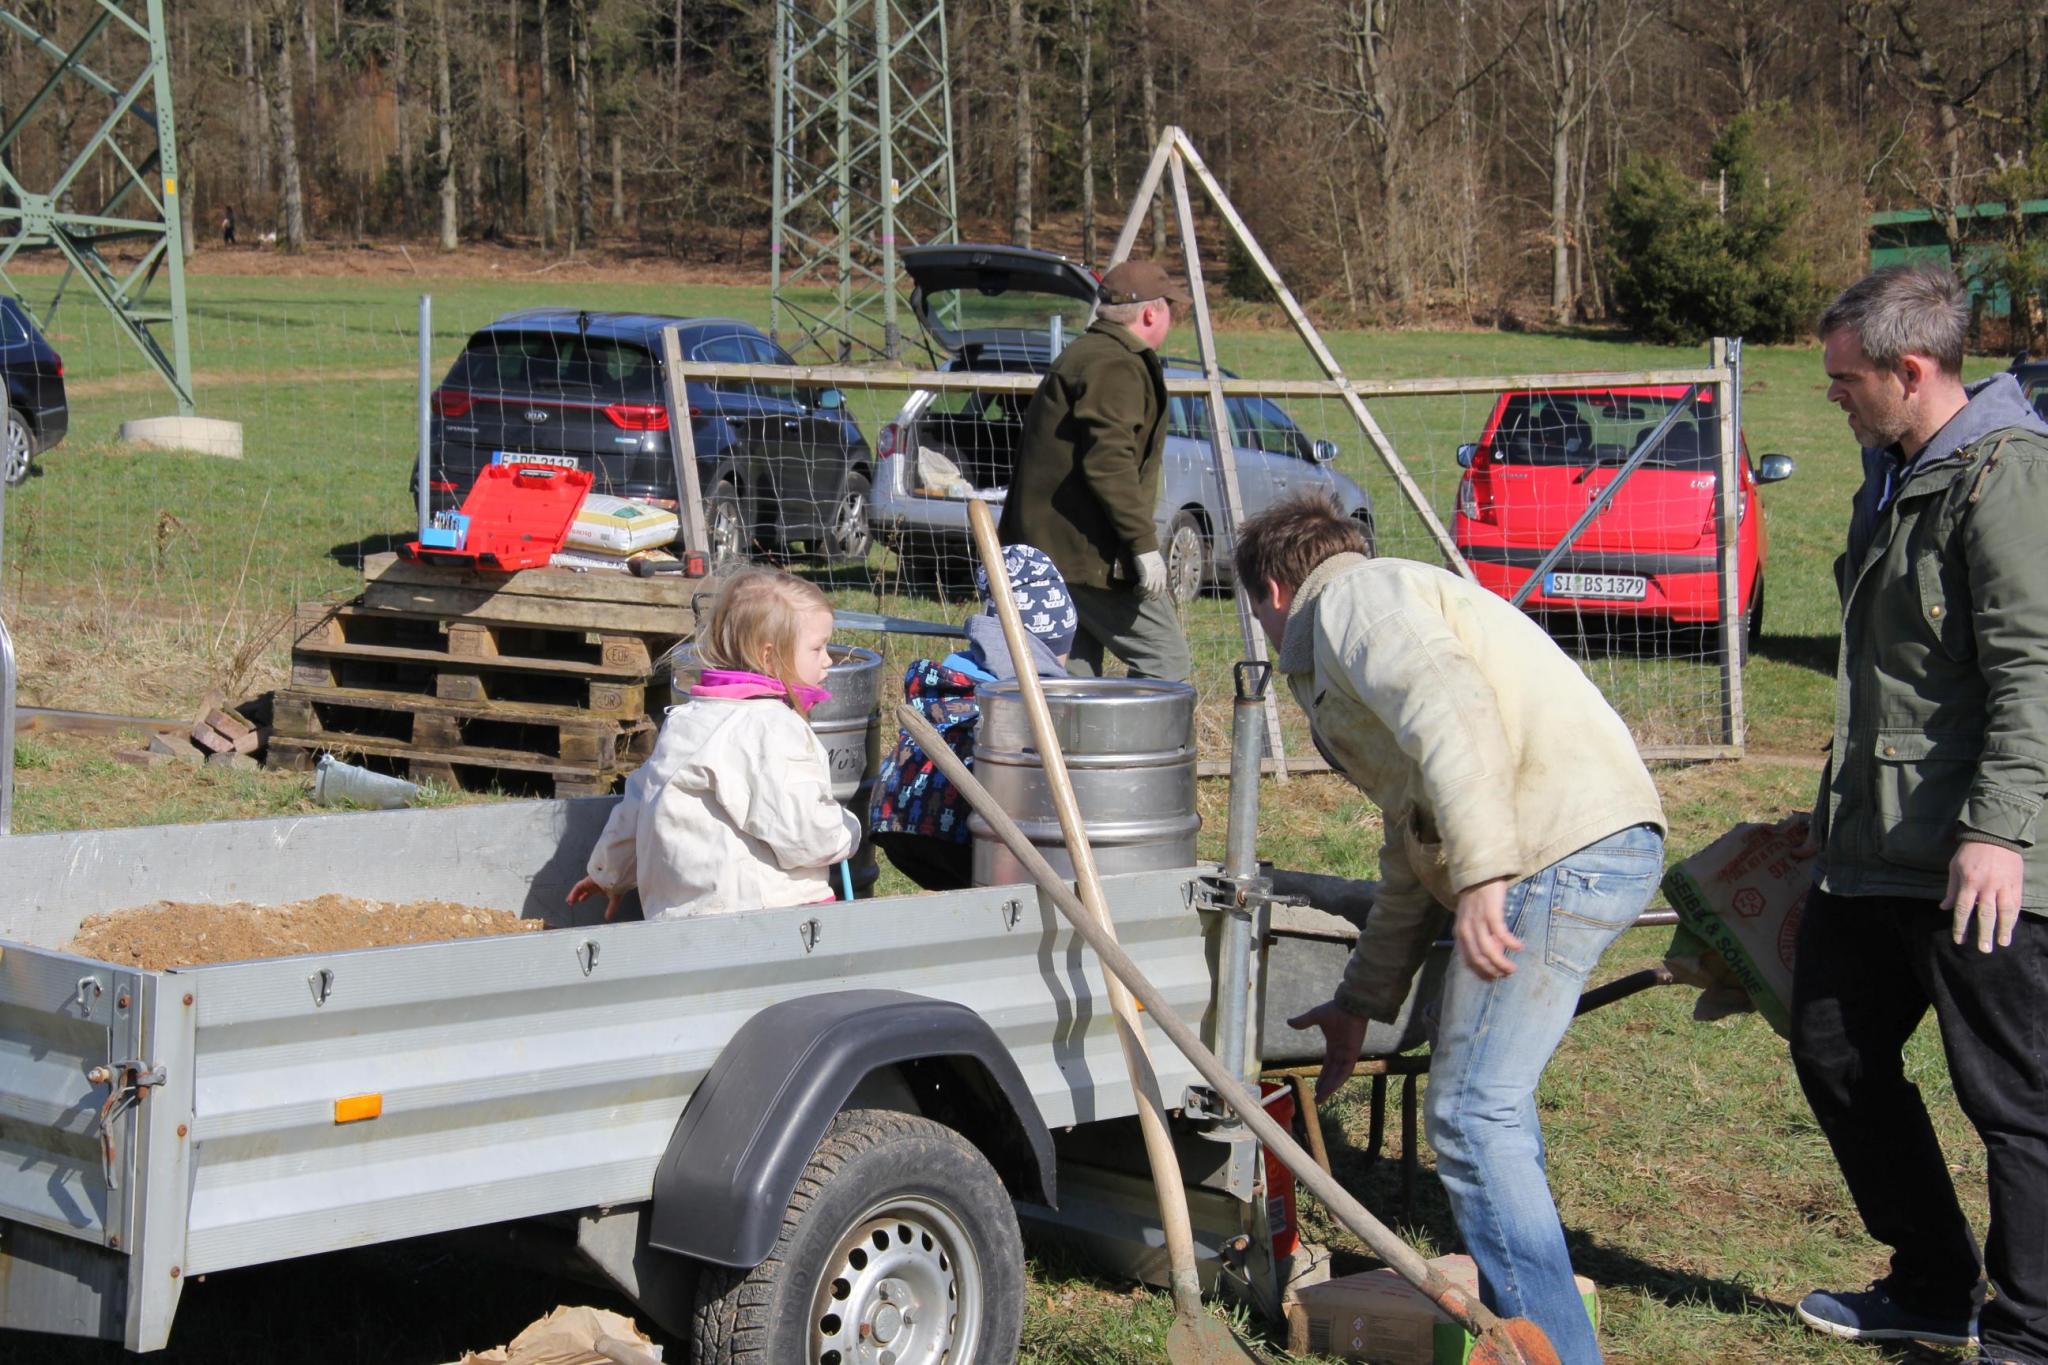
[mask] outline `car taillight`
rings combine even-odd
[[[432,492],[443,493],[453,493],[457,491],[457,486],[454,482],[445,480],[430,480],[429,488]]]
[[[881,428],[877,438],[876,451],[878,458],[887,458],[896,454],[899,448],[900,432],[897,423],[888,423]]]
[[[669,412],[664,404],[636,404],[618,403],[607,406],[604,410],[607,417],[613,424],[623,430],[642,431],[664,431],[669,429],[670,423]]]
[[[65,373],[63,361],[61,355],[53,355],[55,377],[62,379]]]
[[[1468,477],[1460,481],[1457,498],[1458,513],[1469,520],[1479,521],[1488,524],[1497,524],[1497,512],[1490,500],[1483,506],[1480,500],[1477,478]]]
[[[446,418],[458,418],[463,416],[473,407],[474,399],[472,393],[457,389],[436,389],[430,397],[430,407],[433,414]]]
[[[1717,533],[1719,509],[1718,489],[1716,489],[1710,501],[1709,509],[1702,527],[1702,535],[1710,537]],[[1737,497],[1737,522],[1738,530],[1746,520],[1748,501],[1747,490],[1743,490]]]

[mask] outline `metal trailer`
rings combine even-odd
[[[186,1277],[343,1248],[525,1219],[570,1229],[574,1249],[671,1331],[687,1332],[700,1284],[759,1274],[815,1149],[842,1110],[888,1109],[937,1121],[982,1154],[1028,1227],[1054,1228],[1144,1274],[1165,1271],[1135,1142],[1120,1129],[1135,1112],[1098,961],[1031,887],[1009,886],[659,922],[597,923],[562,903],[615,797],[21,836],[0,840],[0,1326],[164,1347]],[[155,971],[124,967],[61,952],[85,915],[163,900],[277,903],[327,893],[393,901],[440,898],[543,918],[546,932]],[[1228,923],[1255,913],[1205,866],[1107,878],[1123,944],[1210,1041],[1259,1017],[1263,931]],[[1269,1238],[1256,1144],[1201,1103],[1194,1068],[1154,1028],[1149,1043],[1169,1105],[1178,1106],[1206,1278],[1273,1281],[1246,1268]],[[1244,974],[1218,969],[1224,942],[1248,945]],[[1219,999],[1217,980],[1249,981],[1246,997]]]

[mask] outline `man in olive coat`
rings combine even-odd
[[[2048,1365],[2048,917],[2048,848],[2039,814],[2048,790],[2048,562],[2040,552],[2048,514],[2048,430],[2009,374],[1965,386],[1960,376],[1970,303],[1947,268],[1891,267],[1859,280],[1830,306],[1818,327],[1830,392],[1863,450],[1864,482],[1853,500],[1846,553],[1835,565],[1842,610],[1832,750],[1807,840],[1820,861],[1798,931],[1790,1044],[1799,1078],[1870,1236],[1892,1249],[1888,1273],[1865,1290],[1815,1290],[1797,1308],[1810,1327],[1840,1338],[1963,1344],[1971,1335],[1979,1253],[1928,1114],[1903,1065],[1902,1048],[1932,1007],[1957,1100],[1986,1145],[1989,1218],[1983,1261],[1993,1289],[1977,1325],[1985,1362]]]
[[[1173,302],[1189,303],[1189,296],[1154,262],[1128,261],[1109,270],[1101,280],[1095,322],[1056,358],[1025,412],[1023,434],[998,530],[1004,544],[1035,544],[1051,558],[1066,580],[1080,620],[1068,666],[1075,676],[1099,676],[1105,650],[1124,661],[1133,675],[1183,681],[1193,672],[1189,648],[1170,596],[1155,520],[1168,406],[1163,369],[1156,351],[1171,327]]]

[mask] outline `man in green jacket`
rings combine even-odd
[[[1863,449],[1865,479],[1853,502],[1846,554],[1835,563],[1842,610],[1831,758],[1809,826],[1817,877],[1798,932],[1791,1052],[1803,1087],[1870,1235],[1893,1249],[1888,1273],[1864,1291],[1814,1291],[1798,1307],[1808,1325],[1836,1337],[1960,1344],[1969,1340],[1981,1260],[1924,1105],[1903,1067],[1902,1049],[1931,1006],[1937,1018],[1957,1099],[1987,1145],[1990,1221],[1982,1260],[1994,1292],[1979,1320],[1983,1360],[2048,1365],[2048,922],[2048,849],[2037,823],[2048,780],[2048,430],[2008,374],[1965,387],[1961,378],[1968,298],[1947,269],[1893,267],[1865,277],[1833,302],[1818,325],[1830,392]]]
[[[1126,663],[1132,674],[1184,682],[1193,672],[1189,648],[1170,596],[1155,521],[1168,407],[1163,368],[1156,351],[1172,325],[1172,303],[1190,300],[1159,265],[1148,261],[1126,261],[1103,275],[1094,323],[1056,358],[1026,410],[1019,449],[998,529],[1002,543],[1035,545],[1050,557],[1067,581],[1080,621],[1068,666],[1075,676],[1100,675],[1105,648]]]

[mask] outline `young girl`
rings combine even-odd
[[[646,919],[665,919],[812,903],[832,899],[829,868],[852,853],[860,837],[860,822],[833,797],[827,755],[804,716],[824,698],[833,620],[830,606],[816,585],[779,571],[751,567],[732,578],[718,596],[696,646],[703,671],[686,704],[670,709],[652,756],[631,776],[588,861],[588,873],[567,895],[572,905],[597,892],[608,896],[606,919],[612,919],[624,890],[638,886]]]

